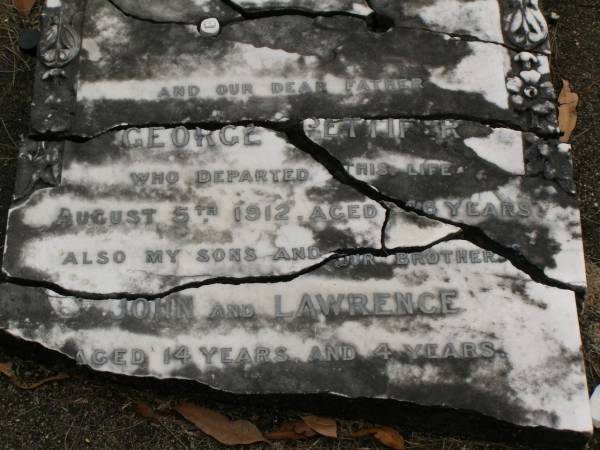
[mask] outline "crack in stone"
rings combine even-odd
[[[410,254],[423,252],[445,242],[456,240],[462,238],[462,233],[453,233],[423,246],[401,247],[393,249],[384,248],[380,249],[369,248],[351,249],[341,249],[332,251],[330,256],[317,263],[298,271],[282,275],[269,275],[238,277],[214,277],[208,280],[185,283],[166,291],[154,294],[132,294],[125,292],[118,293],[98,294],[70,289],[66,289],[56,283],[44,281],[37,281],[0,274],[0,284],[5,282],[26,287],[36,287],[50,290],[63,297],[76,297],[80,299],[101,301],[114,299],[135,300],[157,300],[176,293],[189,289],[218,284],[233,285],[288,282],[317,270],[327,264],[345,257],[364,255],[372,255],[376,257],[385,257],[401,253]],[[179,276],[164,275],[164,277],[181,278],[190,278],[198,275],[184,276]],[[159,274],[152,274],[156,276],[162,276]]]
[[[347,17],[358,19],[364,22],[369,30],[373,32],[385,32],[392,28],[432,33],[458,39],[469,42],[477,42],[494,45],[498,45],[512,51],[519,52],[524,51],[523,49],[504,42],[483,39],[473,35],[456,32],[447,32],[423,27],[395,24],[394,20],[382,14],[378,13],[371,0],[364,0],[373,13],[367,16],[347,11],[311,11],[307,9],[288,7],[279,9],[259,10],[249,10],[238,4],[233,0],[221,0],[222,4],[241,16],[237,18],[220,20],[221,27],[223,27],[247,21],[273,17],[290,16],[300,16],[314,19],[318,18]],[[151,23],[181,25],[199,25],[192,21],[158,20],[139,16],[127,11],[113,0],[108,0],[112,5],[125,15],[134,19]],[[545,55],[548,54],[541,50],[531,49],[530,53]]]
[[[406,212],[411,212],[423,217],[460,228],[466,240],[486,250],[491,251],[509,260],[513,265],[527,274],[535,281],[550,286],[584,293],[584,288],[559,281],[546,275],[543,270],[533,264],[521,253],[497,242],[476,226],[470,225],[429,214],[419,209],[408,206],[406,202],[383,194],[367,183],[355,178],[348,173],[340,161],[333,157],[323,148],[306,136],[301,122],[283,121],[278,122],[245,120],[243,121],[226,122],[196,123],[191,122],[176,124],[155,123],[139,125],[127,124],[121,124],[102,131],[92,136],[85,136],[71,135],[67,137],[42,135],[32,136],[33,140],[40,140],[55,141],[66,140],[78,143],[84,143],[110,132],[117,131],[133,127],[160,127],[171,128],[175,126],[183,126],[190,129],[198,127],[207,130],[216,130],[221,128],[225,125],[244,126],[252,125],[285,134],[288,141],[299,149],[309,154],[329,171],[333,178],[340,182],[357,190],[389,211],[386,202],[397,206]],[[394,116],[393,119],[441,120],[460,120],[475,121],[493,128],[509,128],[517,131],[528,132],[513,124],[507,124],[502,121],[474,120],[467,115],[424,115],[422,116]],[[377,120],[391,118],[382,116],[368,119]],[[545,138],[556,137],[556,135],[549,135]],[[385,233],[385,227],[382,231],[382,238]],[[103,294],[100,298],[107,298]],[[539,134],[535,134],[539,137],[544,138]]]
[[[113,0],[108,0],[108,2],[124,15],[133,19],[145,22],[156,24],[162,24],[183,25],[181,26],[190,25],[198,25],[195,23],[183,21],[171,20],[159,20],[153,19],[146,17],[141,17],[134,14],[126,10],[118,4]]]
[[[245,120],[246,121],[227,122],[164,124],[145,124],[141,125],[121,124],[102,131],[92,136],[72,136],[41,135],[31,136],[35,140],[58,141],[65,140],[80,143],[84,143],[107,133],[134,127],[160,127],[171,128],[175,126],[183,126],[190,129],[198,127],[207,130],[217,130],[225,125],[244,126],[252,125],[284,134],[289,143],[312,156],[319,163],[338,181],[356,190],[382,206],[387,213],[381,233],[382,250],[367,249],[355,250],[339,250],[334,252],[333,259],[358,252],[387,255],[389,250],[385,244],[385,234],[392,212],[386,203],[394,204],[406,212],[411,212],[423,217],[460,228],[462,238],[486,250],[491,251],[509,260],[513,265],[527,274],[535,281],[550,286],[584,293],[584,288],[559,281],[547,276],[544,271],[531,262],[519,252],[497,242],[488,236],[479,227],[436,216],[407,205],[405,201],[385,195],[367,183],[357,179],[348,173],[342,163],[334,157],[325,149],[306,136],[301,122],[289,121],[274,122]],[[495,128],[507,128],[523,132],[530,132],[515,125],[500,121],[474,120],[467,115],[432,115],[392,117],[396,119],[442,120],[450,119],[477,122]],[[276,277],[268,276],[233,279],[225,277],[211,279],[209,283],[232,283],[236,284],[275,280],[271,282],[286,281],[316,269],[331,260],[328,258],[318,264],[291,275]],[[131,298],[141,298],[127,293],[104,295],[95,295],[87,293],[74,293],[85,297],[102,299],[118,297]],[[190,287],[197,287],[208,283],[204,281],[177,287],[171,293]],[[47,288],[70,295],[75,292],[64,290],[56,285],[48,284]],[[411,252],[421,251],[435,244],[430,244],[425,248],[409,249],[394,249],[394,252]],[[541,174],[515,175],[515,177],[539,178]],[[560,184],[552,180],[554,185],[570,195],[575,195],[565,190]],[[153,299],[165,294],[144,296]],[[367,118],[374,120],[391,118],[387,117]],[[454,234],[448,239],[457,239]],[[19,282],[27,283],[26,279]]]
[[[259,10],[249,10],[243,7],[231,0],[221,0],[222,4],[233,11],[237,12],[242,17],[230,19],[220,19],[219,21],[222,28],[234,24],[251,20],[255,20],[272,17],[291,16],[296,16],[312,18],[327,18],[339,16],[350,17],[362,20],[368,25],[367,16],[362,15],[348,11],[312,11],[304,9],[289,7],[279,9]],[[108,1],[123,14],[134,19],[151,23],[160,24],[187,25],[198,25],[198,23],[187,21],[163,20],[158,20],[139,16],[126,10],[113,0]],[[206,18],[210,18],[207,14]]]
[[[134,124],[124,123],[110,127],[88,136],[75,134],[66,135],[39,133],[28,136],[30,140],[51,142],[66,141],[77,143],[85,143],[109,133],[134,128],[162,127],[167,128],[184,127],[188,129],[200,128],[210,131],[220,130],[224,125],[243,126],[254,126],[285,133],[300,122],[286,120],[278,121],[267,121],[244,120],[240,121],[220,122],[197,122],[175,123],[153,122],[141,124]],[[432,121],[439,120],[448,120],[467,121],[488,126],[493,129],[508,129],[525,133],[529,133],[541,139],[555,139],[560,137],[560,133],[539,133],[503,120],[489,120],[473,117],[466,114],[424,114],[422,115],[389,115],[362,117],[358,119],[371,120],[387,120],[391,119]],[[523,175],[513,175],[516,177],[543,178],[552,183],[558,189],[571,196],[575,196],[574,192],[570,191],[555,180],[544,178],[543,173],[530,173]]]
[[[514,52],[522,52],[526,50],[509,44],[505,42],[501,42],[483,39],[473,35],[460,33],[446,32],[438,30],[429,29],[429,28],[404,25],[399,25],[394,28],[407,30],[411,30],[425,32],[447,36],[469,42],[477,42],[494,45],[498,45]],[[533,49],[531,50],[527,50],[527,52],[543,56],[547,56],[546,52],[539,50]]]
[[[389,207],[385,206],[385,218],[382,227],[380,240],[382,249],[386,249],[387,248],[386,241],[386,231],[391,221],[392,215],[392,211]]]
[[[342,163],[331,155],[322,147],[307,137],[301,125],[287,131],[288,140],[298,148],[308,153],[326,168],[335,179],[354,188],[362,194],[383,205],[387,202],[396,205],[404,211],[414,213],[420,216],[460,228],[464,234],[464,239],[486,250],[491,251],[507,259],[517,268],[527,274],[535,281],[548,286],[580,292],[584,292],[585,288],[560,281],[546,275],[544,271],[531,262],[519,252],[498,242],[491,238],[476,226],[466,224],[430,214],[416,208],[408,206],[404,201],[390,197],[380,192],[369,184],[354,177],[348,173]]]
[[[302,120],[280,120],[276,121],[268,120],[243,120],[210,122],[204,121],[196,122],[192,121],[171,123],[167,122],[121,123],[101,130],[91,135],[59,133],[44,133],[34,132],[27,137],[35,141],[68,141],[76,143],[84,143],[111,132],[120,131],[130,128],[138,128],[161,127],[167,128],[184,127],[189,129],[200,128],[207,130],[217,130],[227,125],[240,126],[254,126],[282,132],[296,125],[306,119],[313,119],[309,117]],[[424,121],[447,120],[467,121],[482,124],[494,129],[502,128],[531,134],[541,139],[555,139],[561,137],[560,132],[554,133],[542,133],[519,125],[506,120],[493,119],[484,119],[464,114],[428,114],[414,115],[410,114],[382,115],[372,115],[356,117],[356,119],[367,120],[420,120]]]
[[[476,42],[499,45],[513,51],[520,52],[524,49],[510,45],[505,42],[501,42],[490,40],[486,40],[470,34],[456,33],[446,32],[438,30],[434,30],[426,27],[419,27],[393,24],[393,27],[399,29],[420,31],[434,33],[460,39],[465,41]],[[371,15],[377,17],[382,15],[377,12],[377,8],[373,4],[372,0],[365,0],[370,9],[375,12]],[[533,53],[545,55],[546,53],[534,49],[529,51]]]
[[[222,23],[223,26],[248,20],[255,20],[264,18],[286,16],[299,16],[311,18],[343,16],[356,18],[362,20],[367,24],[367,16],[365,16],[348,11],[311,11],[307,9],[304,9],[289,7],[279,9],[263,10],[249,10],[236,3],[234,0],[221,0],[222,3],[237,12],[242,16],[241,19],[234,19]]]

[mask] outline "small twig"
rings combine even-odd
[[[111,434],[117,432],[129,430],[135,428],[140,425],[146,422],[144,421],[146,420],[141,420],[133,425],[126,427],[118,428],[110,430],[105,431],[97,434],[101,435],[106,434]]]
[[[185,450],[189,449],[188,448],[175,433],[164,424],[162,420],[159,419],[158,422],[162,427],[174,437]]]
[[[75,421],[72,421],[70,426],[65,434],[64,438],[63,442],[64,441],[65,450],[69,450],[68,441],[68,436],[73,426],[74,422]]]
[[[590,127],[584,131],[574,136],[571,140],[572,141],[574,141],[580,137],[584,135],[593,129]]]
[[[15,147],[19,147],[12,137],[4,121],[1,117],[0,119],[0,123],[1,122],[5,130],[8,137]]]
[[[30,413],[32,411],[41,407],[43,405],[37,405],[16,416],[15,417],[15,418],[19,418],[25,415]],[[5,246],[0,246],[0,251],[1,249]]]

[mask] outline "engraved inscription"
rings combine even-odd
[[[336,251],[357,248],[379,248],[387,211],[377,202],[334,180],[324,167],[273,131],[252,126],[245,127],[228,125],[216,130],[180,127],[169,129],[157,127],[128,129],[104,135],[84,145],[98,146],[99,161],[89,165],[75,143],[65,148],[62,183],[54,188],[38,192],[22,205],[22,214],[13,213],[11,218],[33,231],[22,248],[25,259],[32,255],[25,247],[33,249],[39,257],[29,263],[63,286],[74,289],[109,289],[113,292],[160,293],[182,284],[226,277],[275,276],[297,272],[320,262]],[[26,263],[16,254],[9,254],[4,269],[15,276]],[[113,273],[112,283],[104,283],[102,270],[109,267]],[[319,193],[324,189],[332,193],[326,199]],[[35,232],[43,229],[53,229],[50,235]],[[108,149],[113,153],[108,159],[101,157]]]

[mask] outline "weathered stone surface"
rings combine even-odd
[[[221,0],[175,0],[168,2],[152,0],[110,0],[114,5],[131,17],[158,22],[182,23],[196,25],[203,19],[210,17],[218,19],[223,25],[234,21],[251,20],[284,11],[289,14],[326,15],[345,14],[368,18],[376,28],[383,27],[393,27],[417,29],[465,37],[508,46],[527,51],[548,52],[550,48],[547,44],[548,28],[537,4],[533,2],[506,0],[422,0],[409,0],[400,2],[391,0],[372,0],[370,4],[362,0],[232,0],[227,5]]]
[[[387,249],[410,248],[417,248],[434,244],[439,241],[459,237],[461,231],[460,228],[424,217],[414,213],[410,213],[400,209],[391,204],[385,204],[389,211],[389,218],[384,231],[383,243]]]
[[[169,124],[214,122],[302,120],[311,117],[421,117],[434,115],[467,116],[483,121],[501,122],[546,133],[555,132],[554,92],[548,84],[549,70],[546,56],[516,53],[500,45],[397,26],[384,33],[371,32],[363,19],[342,16],[313,18],[296,15],[258,18],[225,25],[218,37],[200,36],[196,26],[143,21],[124,14],[111,3],[98,0],[88,0],[82,35],[82,51],[77,63],[78,73],[75,104],[71,105],[74,115],[71,133],[89,136],[118,125]],[[40,131],[53,130],[52,117],[41,113],[34,117],[34,129]],[[41,88],[36,103],[42,106],[50,95]]]
[[[339,121],[310,119],[304,125],[306,135],[337,159],[350,175],[373,186],[384,195],[431,217],[476,227],[500,245],[515,250],[549,277],[574,286],[586,286],[580,219],[576,198],[568,181],[572,171],[568,147],[517,131],[461,121],[368,120],[352,119]]]
[[[243,17],[236,10],[228,6],[222,0],[179,0],[166,2],[161,0],[109,0],[125,14],[132,17],[157,22],[164,22],[190,24],[199,24],[203,19],[215,17],[224,22],[234,20],[239,20]]]
[[[6,284],[2,286],[0,325],[16,335],[45,344],[99,370],[139,376],[195,379],[217,388],[240,393],[304,393],[331,392],[343,396],[393,399],[474,411],[514,424],[585,433],[591,431],[591,425],[574,293],[535,283],[502,258],[462,240],[438,245],[423,253],[397,254],[384,258],[361,255],[329,263],[316,271],[287,282],[235,286],[217,285],[187,290],[153,302],[142,300],[87,301],[56,296],[50,292]]]
[[[126,14],[135,18],[150,20],[156,22],[168,22],[190,24],[197,24],[202,20],[208,18],[215,18],[222,23],[244,20],[244,16],[255,14],[287,11],[291,14],[298,12],[310,14],[339,14],[344,13],[359,16],[367,16],[373,12],[364,0],[244,0],[232,1],[228,4],[220,0],[177,0],[166,2],[158,0],[112,0],[110,1]]]
[[[51,0],[45,9],[34,100],[33,136],[22,146],[0,281],[0,329],[58,350],[96,369],[137,376],[192,379],[233,393],[327,394],[396,407],[401,402],[483,418],[523,435],[544,432],[547,439],[533,444],[563,449],[563,442],[580,443],[592,431],[574,293],[585,286],[581,233],[568,146],[557,144],[555,94],[550,83],[546,24],[534,0],[412,0],[408,1],[182,0],[170,2],[127,0]]]
[[[175,0],[168,2],[152,0],[110,0],[122,12],[134,18],[156,22],[179,23],[196,25],[205,18],[215,18],[226,25],[234,21],[251,20],[284,11],[289,14],[324,15],[346,14],[369,18],[376,27],[385,24],[389,27],[411,28],[465,37],[510,46],[522,50],[547,52],[548,27],[537,5],[532,2],[505,0],[480,0],[476,2],[469,0],[411,0],[400,2],[388,0],[372,0],[370,4],[363,0],[232,0],[227,4],[221,0]]]
[[[84,11],[85,3],[80,1],[48,2],[41,15],[41,39],[38,45],[38,59],[35,76],[34,95],[32,106],[31,121],[35,132],[47,134],[61,134],[69,132],[73,126],[74,119],[73,115],[77,92],[76,82],[81,45],[81,35],[84,22]]]
[[[386,208],[332,177],[324,167],[307,154],[287,142],[284,135],[263,128],[227,126],[213,131],[180,127],[171,129],[153,128],[128,130],[106,134],[83,144],[65,143],[62,152],[62,173],[56,173],[56,163],[47,168],[48,161],[57,161],[43,154],[43,149],[57,147],[54,143],[27,143],[20,161],[19,197],[28,195],[10,211],[3,273],[16,278],[52,283],[77,292],[100,293],[157,294],[182,285],[219,279],[289,275],[309,268],[340,252],[362,249],[381,249]],[[455,230],[443,227],[435,234],[417,235],[410,230],[420,228],[417,222],[394,222],[385,232],[393,247],[427,246]],[[52,187],[31,192],[36,180]],[[54,179],[43,178],[50,169]]]
[[[384,0],[372,0],[371,4],[375,11],[392,19],[397,26],[420,28],[437,32],[469,37],[480,40],[502,44],[522,50],[544,52],[550,51],[547,44],[548,27],[536,1],[516,0],[410,0],[406,1]]]
[[[600,386],[597,386],[592,395],[590,399],[590,402],[592,413],[593,424],[595,428],[600,428]]]
[[[294,11],[302,11],[318,13],[349,13],[361,16],[367,16],[373,12],[366,0],[232,0],[237,5],[247,11],[254,11],[285,10],[291,13]]]

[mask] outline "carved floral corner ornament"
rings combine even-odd
[[[26,141],[21,148],[19,152],[16,184],[13,199],[18,200],[26,197],[38,188],[43,187],[54,187],[60,184],[62,168],[62,143],[56,142],[48,142]]]
[[[52,15],[44,29],[42,37],[39,44],[39,59],[49,70],[42,75],[43,80],[60,76],[66,78],[63,68],[75,59],[81,50],[81,36],[74,26],[72,22],[66,19],[64,12],[61,11]]]
[[[84,0],[70,0],[61,6],[47,7],[44,11],[42,18],[42,36],[38,45],[38,60],[39,68],[36,76],[42,82],[36,84],[34,97],[36,105],[32,112],[32,126],[35,132],[52,134],[66,132],[71,126],[73,119],[73,109],[76,98],[74,64],[81,50],[81,34],[80,29],[83,22],[83,13],[81,9],[84,5]]]
[[[509,0],[508,13],[504,21],[504,29],[510,41],[520,48],[527,50],[532,50],[540,46],[547,40],[549,32],[547,23],[539,7],[538,0]]]
[[[572,175],[573,167],[573,163],[571,155],[571,146],[567,144],[562,144],[556,139],[541,138],[533,133],[527,133],[524,135],[526,144],[525,151],[526,172],[528,176],[542,177],[547,180],[555,182],[568,194],[575,195],[575,187]]]
[[[526,52],[521,52],[514,56],[514,61],[518,66],[520,70],[508,78],[506,84],[510,97],[511,104],[516,111],[528,115],[528,126],[534,129],[549,128],[545,131],[552,133],[556,131],[554,126],[546,124],[554,121],[556,113],[556,104],[555,106],[556,93],[550,80],[546,80],[539,70],[542,63],[537,55]]]

